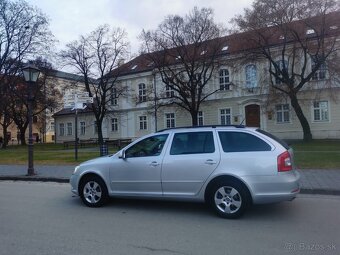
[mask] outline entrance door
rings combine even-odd
[[[256,104],[250,104],[252,105],[247,105],[245,108],[246,121],[246,125],[250,127],[260,127],[260,106]]]

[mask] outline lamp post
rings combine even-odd
[[[27,82],[28,86],[28,113],[29,129],[28,150],[28,166],[27,175],[30,176],[36,174],[34,173],[33,158],[33,145],[32,124],[32,110],[33,102],[32,87],[37,80],[40,73],[40,70],[32,64],[29,64],[22,68],[22,71],[24,75],[25,81]]]

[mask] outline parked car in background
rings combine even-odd
[[[76,167],[71,179],[72,192],[80,196],[83,202],[89,207],[98,207],[104,204],[109,197],[137,197],[206,202],[218,215],[227,218],[236,218],[242,215],[251,204],[259,204],[293,200],[299,192],[299,175],[295,168],[293,161],[293,151],[282,141],[263,130],[241,126],[210,126],[208,127],[178,128],[161,131],[142,137],[113,155],[99,158],[85,162]]]

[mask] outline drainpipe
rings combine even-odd
[[[158,129],[157,127],[158,123],[157,122],[157,97],[156,80],[156,71],[153,70],[152,75],[153,75],[153,79],[154,95],[154,111],[155,127],[155,131],[156,133]]]

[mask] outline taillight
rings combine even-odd
[[[285,152],[279,155],[277,159],[278,167],[278,171],[280,172],[289,171],[293,169],[292,164],[292,162],[290,154],[288,151],[285,151]]]

